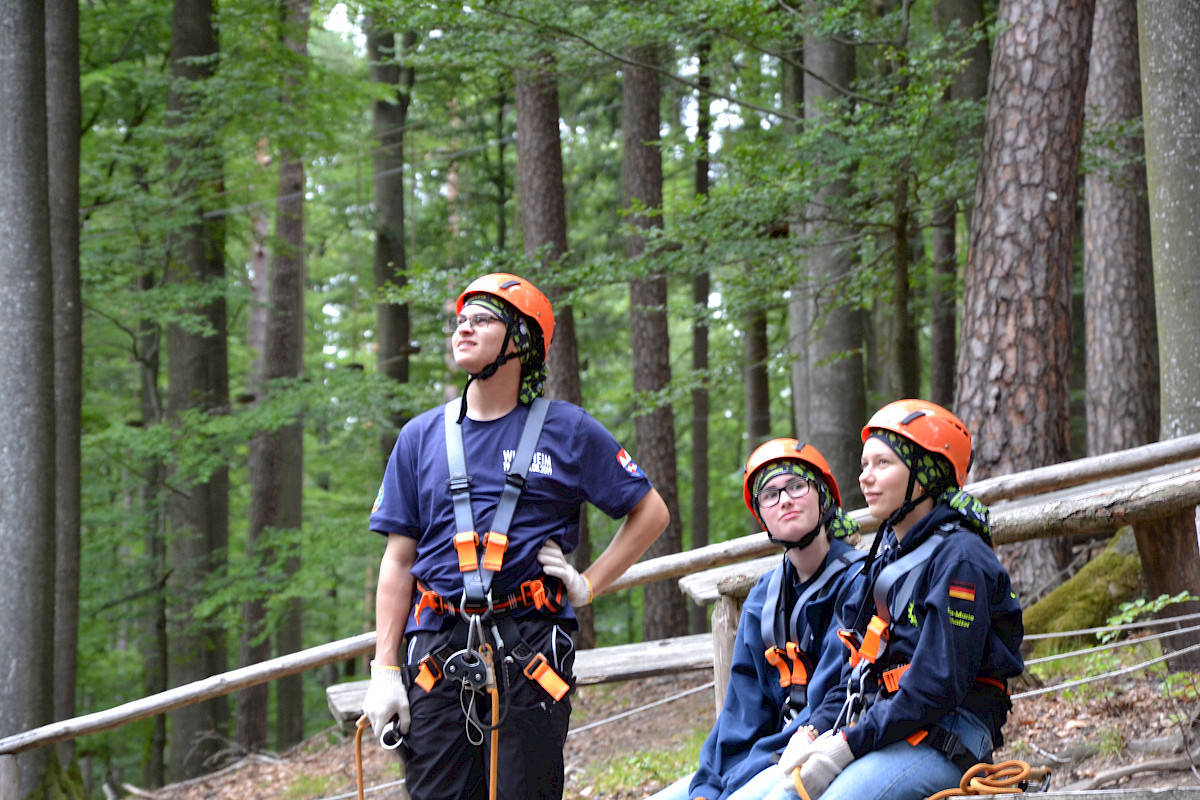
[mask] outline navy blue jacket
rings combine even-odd
[[[899,544],[891,528],[881,531],[883,548],[870,568],[864,588],[843,612],[849,626],[860,603],[871,605],[863,616],[868,620],[875,607],[871,587],[881,570],[937,533],[946,536],[926,563],[907,604],[896,597],[904,580],[897,580],[888,595],[888,605],[893,619],[888,646],[881,662],[885,668],[910,663],[895,694],[875,700],[855,725],[843,729],[848,746],[857,758],[929,727],[949,711],[962,707],[978,715],[991,730],[995,747],[1003,742],[1001,730],[1012,704],[1005,689],[1007,680],[1022,673],[1024,665],[1019,650],[1023,635],[1021,609],[1006,572],[986,542],[961,524],[961,516],[942,502],[912,528]],[[852,667],[846,661],[840,681],[812,713],[809,721],[821,731],[832,727],[844,701]]]
[[[821,570],[804,584],[796,585],[797,574],[785,555],[780,565],[763,575],[748,595],[738,626],[728,687],[721,712],[701,751],[699,767],[690,785],[689,797],[722,800],[771,764],[773,755],[782,750],[795,730],[808,722],[809,710],[819,704],[832,683],[837,681],[847,652],[837,637],[837,613],[845,597],[856,593],[851,587],[862,581],[861,563],[853,564],[807,603],[804,611],[813,634],[810,642],[800,644],[815,664],[807,686],[808,704],[786,728],[783,713],[789,690],[780,686],[779,671],[766,660],[761,628],[762,615],[772,574],[783,570],[783,579],[792,581],[798,595],[838,557],[854,552],[851,546],[835,538]]]

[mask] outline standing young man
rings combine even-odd
[[[400,431],[370,518],[371,530],[387,535],[376,594],[377,644],[364,710],[377,736],[391,724],[407,737],[407,788],[414,800],[505,798],[561,798],[564,778],[562,752],[569,723],[576,607],[589,603],[641,556],[667,525],[668,509],[643,472],[606,429],[576,405],[541,398],[554,326],[551,304],[537,288],[518,276],[498,272],[478,278],[458,297],[452,342],[454,361],[468,376],[463,397],[417,416]],[[607,549],[581,574],[563,556],[575,549],[584,500],[623,522]]]

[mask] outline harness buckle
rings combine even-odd
[[[507,535],[492,531],[485,535],[483,541],[485,550],[482,564],[483,568],[493,572],[500,572],[508,542]]]
[[[876,614],[871,619],[859,650],[860,655],[874,665],[884,653],[889,638],[888,623]]]
[[[471,480],[470,476],[463,473],[456,473],[446,480],[451,495],[454,495],[469,491]]]
[[[784,652],[777,646],[773,646],[766,649],[764,656],[768,663],[777,668],[780,675],[780,687],[787,687],[791,685],[792,681],[792,674]]]
[[[432,653],[425,655],[419,663],[419,668],[417,676],[413,682],[428,693],[442,676],[442,670],[434,658]]]
[[[474,531],[458,532],[454,538],[454,546],[458,556],[460,572],[469,572],[477,569],[477,548],[479,541],[477,533]]]
[[[523,671],[526,677],[536,682],[557,701],[561,700],[567,693],[570,687],[549,665],[548,661],[542,653],[537,653],[534,657],[525,667]]]

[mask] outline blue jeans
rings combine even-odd
[[[821,800],[921,800],[941,790],[958,786],[963,774],[962,770],[942,754],[926,744],[912,745],[903,740],[866,754],[852,762],[830,785],[824,794],[820,795]],[[978,717],[960,708],[946,716],[937,724],[958,734],[965,746],[981,760],[990,757],[992,742],[990,732]],[[777,783],[766,797],[770,800],[796,800],[798,794],[790,781]]]
[[[777,765],[771,765],[759,773],[744,785],[727,796],[726,800],[761,800],[783,780],[783,773]],[[693,773],[687,775],[652,796],[647,800],[689,800],[689,792],[690,784],[694,777]],[[719,800],[716,798],[709,798],[706,800]]]

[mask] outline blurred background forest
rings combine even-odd
[[[798,435],[828,455],[849,508],[857,508],[858,431],[874,408],[901,396],[921,396],[953,408],[976,434],[975,480],[1200,431],[1199,103],[1200,11],[1187,1],[1079,0],[646,0],[642,2],[222,0],[0,0],[4,136],[0,143],[0,328],[7,338],[0,466],[4,469],[0,643],[16,678],[0,689],[0,735],[116,705],[233,668],[370,630],[381,539],[365,528],[388,451],[404,420],[461,392],[463,378],[447,358],[448,302],[476,275],[501,270],[528,276],[553,298],[557,322],[548,393],[583,405],[624,443],[668,501],[673,523],[649,555],[676,552],[754,532],[740,499],[744,458],[764,438]],[[233,754],[286,747],[328,724],[324,687],[362,672],[353,660],[58,747],[55,758],[99,774],[116,768],[146,787],[199,774]],[[705,630],[708,621],[668,582],[600,598],[585,621],[584,641],[606,645]],[[1031,603],[1074,571],[1070,542],[1032,541],[1006,552],[1024,601]],[[1196,578],[1195,519],[1185,515],[1137,538],[1183,574],[1147,580],[1155,594]],[[590,552],[602,550],[616,526],[599,512],[588,518]],[[48,754],[21,762],[23,786],[46,770]]]

